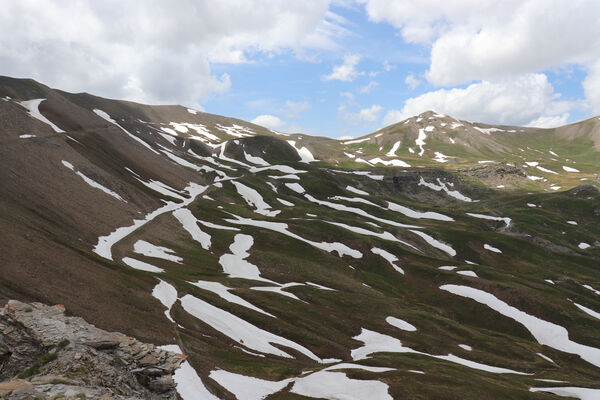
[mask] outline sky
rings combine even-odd
[[[281,131],[332,137],[357,137],[428,110],[472,121],[499,124],[556,127],[600,114],[600,0],[313,0],[174,0],[4,0],[0,9],[0,75],[35,79],[54,88],[152,104],[180,104],[207,112],[239,118]]]

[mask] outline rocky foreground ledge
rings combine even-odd
[[[110,333],[97,328],[80,318],[65,316],[65,309],[62,305],[49,306],[39,303],[28,304],[12,300],[0,311],[0,399],[129,399],[178,399],[172,375],[183,361],[185,356],[160,349],[119,333]]]

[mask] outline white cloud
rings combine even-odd
[[[289,118],[296,118],[303,112],[310,110],[312,106],[308,101],[302,101],[296,102],[288,100],[283,108],[279,112]]]
[[[442,89],[425,93],[419,96],[407,99],[402,110],[392,110],[387,113],[382,122],[386,125],[391,124],[428,110],[432,110],[466,120],[500,124],[525,125],[538,121],[538,123],[559,121],[574,104],[559,100],[545,74],[526,74],[513,78],[494,82],[486,81],[472,84],[463,89]]]
[[[346,21],[329,10],[330,0],[315,0],[308,2],[290,2],[286,0],[222,0],[217,2],[206,0],[179,0],[176,6],[168,2],[143,2],[131,0],[77,1],[47,0],[4,1],[0,10],[0,74],[23,77],[32,77],[52,86],[71,91],[88,91],[104,96],[156,103],[177,102],[192,105],[212,94],[227,91],[231,84],[229,75],[215,75],[211,69],[211,62],[237,63],[246,62],[256,53],[273,54],[290,51],[300,55],[311,49],[333,49],[337,38],[347,33],[343,25]]]
[[[543,116],[536,119],[528,123],[526,126],[532,127],[543,128],[552,128],[562,126],[566,124],[569,116],[568,112],[562,115],[558,116]]]
[[[405,79],[405,83],[409,88],[414,90],[415,88],[419,86],[420,82],[419,78],[418,80],[412,73],[408,75],[407,75]]]
[[[597,88],[600,76],[596,62],[600,53],[600,2],[596,0],[578,0],[574,2],[559,0],[514,0],[492,1],[470,0],[422,0],[417,2],[410,0],[359,0],[365,7],[370,20],[377,22],[386,22],[397,28],[405,41],[431,47],[430,67],[425,75],[429,82],[442,87],[475,81],[495,81],[568,65],[581,65],[591,73],[584,83],[585,94],[596,113],[600,111],[600,101]]]
[[[379,83],[375,81],[370,81],[368,84],[360,88],[358,92],[362,94],[370,93],[371,90],[379,85]]]
[[[378,120],[383,107],[375,104],[370,107],[361,109],[358,113],[349,113],[345,112],[345,107],[339,110],[343,113],[342,117],[347,121],[356,122],[374,122]]]
[[[588,103],[588,107],[592,110],[593,113],[598,114],[600,113],[600,61],[598,61],[589,69],[588,74],[583,83],[584,92]]]
[[[356,66],[359,62],[361,57],[355,54],[345,55],[343,64],[335,66],[330,74],[323,77],[324,80],[337,80],[347,82],[352,81],[362,73],[356,70]]]
[[[282,129],[287,123],[276,116],[267,114],[263,114],[265,115],[260,115],[253,119],[251,122],[258,125],[265,127],[269,129],[278,130]]]

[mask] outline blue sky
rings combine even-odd
[[[33,78],[60,89],[155,104],[180,104],[260,123],[273,129],[333,137],[362,135],[429,109],[470,120],[492,123],[553,127],[600,114],[600,2],[594,0],[505,0],[501,2],[484,0],[308,0],[300,3],[283,0],[180,0],[176,3],[125,0],[22,0],[8,0],[0,11],[0,75]]]

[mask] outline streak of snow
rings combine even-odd
[[[386,318],[386,322],[391,325],[402,330],[407,331],[415,331],[418,329],[415,327],[411,324],[401,319],[395,317],[389,316]]]
[[[176,384],[176,389],[178,393],[183,400],[220,400],[207,390],[197,373],[188,361],[184,361],[174,373],[173,378]],[[165,345],[157,347],[160,349],[170,351],[179,354],[183,354],[178,345]]]
[[[342,144],[347,145],[352,144],[356,144],[364,142],[370,140],[370,138],[365,138],[363,139],[359,139],[353,140],[342,142]]]
[[[182,258],[175,255],[174,250],[164,247],[154,245],[146,241],[142,240],[138,240],[134,245],[134,251],[135,253],[144,255],[149,257],[158,258],[177,263],[181,263],[183,260]]]
[[[407,207],[388,201],[388,209],[393,211],[398,212],[408,217],[418,219],[429,219],[443,221],[454,221],[454,219],[445,215],[435,212],[423,212],[415,211]]]
[[[284,235],[304,242],[312,246],[328,252],[337,252],[340,257],[347,255],[357,259],[363,257],[361,252],[350,248],[342,243],[336,242],[331,243],[325,242],[318,242],[306,239],[289,231],[286,223],[255,220],[234,215],[235,219],[225,219],[226,222],[242,225],[259,227],[278,232]]]
[[[438,240],[423,232],[418,231],[414,230],[409,231],[419,236],[425,240],[429,244],[433,247],[443,251],[452,256],[456,256],[456,251],[450,246]]]
[[[300,158],[300,162],[307,163],[317,161],[314,157],[313,155],[308,148],[303,146],[304,147],[297,148],[296,145],[296,141],[288,140],[287,142],[292,146],[297,153]]]
[[[506,227],[510,226],[511,222],[512,222],[511,218],[507,217],[498,217],[475,213],[466,213],[466,215],[476,218],[489,220],[500,221],[504,222],[506,225]]]
[[[273,281],[260,277],[260,271],[256,265],[252,264],[245,260],[250,255],[247,251],[252,247],[254,240],[252,236],[244,234],[235,234],[234,241],[230,246],[231,254],[223,254],[219,259],[219,263],[223,268],[224,273],[233,278],[241,278],[269,282],[273,283]]]
[[[200,288],[211,292],[216,294],[223,299],[229,302],[240,305],[266,315],[276,318],[275,316],[257,307],[240,297],[229,292],[233,289],[224,285],[219,282],[205,281],[199,280],[195,282],[187,282],[193,285]]]
[[[438,178],[437,180],[439,184],[431,183],[425,181],[423,177],[420,177],[419,186],[425,186],[433,190],[438,191],[444,191],[448,195],[458,200],[466,202],[471,202],[473,201],[470,197],[465,196],[458,191],[448,189],[447,184],[443,182]]]
[[[547,392],[552,393],[559,396],[566,397],[573,397],[577,398],[581,400],[598,400],[600,397],[600,389],[587,388],[577,387],[539,387],[535,388],[530,388],[529,391],[534,392]]]
[[[93,112],[100,117],[121,129],[125,133],[130,137],[148,149],[156,154],[161,154],[154,149],[147,143],[143,140],[136,136],[132,134],[124,128],[113,119],[107,113],[103,111],[98,109],[94,109]]]
[[[62,164],[69,169],[76,173],[86,183],[90,186],[94,188],[99,189],[109,195],[120,201],[127,203],[127,201],[123,199],[120,195],[109,189],[97,182],[88,177],[79,171],[76,171],[72,164],[62,159]]]
[[[149,272],[157,273],[161,273],[165,272],[164,269],[160,268],[148,263],[135,259],[127,257],[126,257],[121,260],[125,263],[125,264],[135,269],[144,271]]]
[[[112,261],[112,246],[116,243],[155,218],[160,215],[185,207],[195,200],[195,198],[207,189],[207,186],[202,186],[191,182],[185,189],[189,193],[189,198],[180,203],[167,202],[165,205],[157,209],[146,215],[144,219],[140,220],[133,220],[133,224],[129,226],[117,228],[115,231],[105,236],[98,237],[98,242],[93,250],[95,253]]]
[[[243,153],[246,160],[251,163],[262,166],[266,166],[270,165],[269,163],[262,158],[257,156],[255,156],[248,154],[244,149]]]
[[[597,312],[591,309],[581,305],[577,303],[573,303],[575,306],[589,315],[597,319],[600,319],[600,313]]]
[[[426,143],[425,142],[425,138],[426,140],[427,136],[424,129],[419,129],[418,137],[415,142],[416,145],[420,147],[420,151],[418,155],[421,156],[423,155],[424,151],[425,151],[423,147]]]
[[[484,249],[497,253],[501,253],[503,252],[499,249],[492,246],[488,244],[484,244]]]
[[[487,306],[501,314],[516,321],[524,326],[540,344],[545,345],[564,352],[578,355],[583,359],[600,368],[600,349],[574,342],[569,339],[568,331],[562,326],[549,322],[528,314],[516,308],[509,305],[491,294],[484,291],[466,286],[456,285],[444,285],[439,288],[462,297],[469,298]]]
[[[305,189],[299,184],[297,183],[285,183],[285,186],[292,190],[293,191],[300,194],[305,193]]]
[[[170,314],[171,309],[177,300],[177,290],[170,284],[160,279],[160,282],[154,287],[152,292],[152,296],[160,301],[167,309],[164,313],[167,318],[172,322],[175,323]]]
[[[580,172],[579,170],[571,167],[565,166],[561,167],[567,172]]]
[[[266,353],[288,358],[292,358],[292,356],[279,348],[272,345],[275,344],[293,349],[318,362],[322,360],[305,347],[294,342],[261,329],[234,315],[193,296],[188,294],[184,296],[180,299],[183,308],[187,312],[243,346],[262,353]]]
[[[186,208],[183,208],[173,211],[173,216],[180,222],[183,227],[191,236],[195,241],[199,242],[201,246],[204,250],[208,250],[211,245],[211,235],[203,231],[199,228],[197,224],[198,220],[196,218],[190,210]]]
[[[349,185],[347,187],[346,185],[346,190],[347,190],[356,194],[368,196],[369,194],[368,192],[358,189]]]
[[[394,255],[381,248],[379,248],[375,247],[371,249],[371,252],[382,257],[383,258],[398,272],[404,275],[404,270],[400,267],[395,264],[398,260],[398,258]]]
[[[230,182],[234,185],[237,191],[243,198],[247,204],[254,207],[256,213],[271,217],[275,216],[281,212],[280,210],[272,211],[270,205],[265,202],[259,192],[254,189],[247,186],[241,183],[236,181]]]
[[[22,106],[28,110],[28,114],[32,117],[50,126],[55,132],[60,133],[65,133],[65,131],[60,128],[49,120],[44,116],[43,116],[39,110],[39,106],[42,101],[46,100],[44,97],[39,99],[35,99],[18,102],[18,104]]]
[[[368,162],[374,165],[377,164],[382,164],[386,166],[405,167],[411,167],[411,165],[401,160],[397,159],[388,160],[384,160],[378,157],[370,160]]]
[[[396,155],[396,153],[399,148],[401,144],[401,141],[396,141],[398,142],[395,142],[390,150],[386,154],[386,156],[391,157],[397,156]]]

